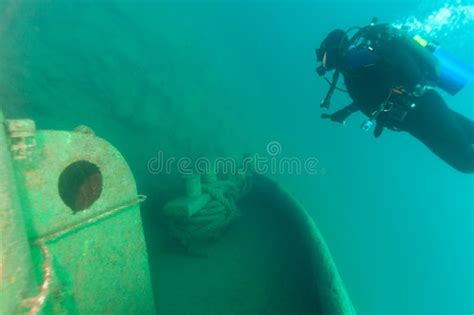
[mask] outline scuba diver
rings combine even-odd
[[[354,102],[333,114],[322,114],[322,118],[342,123],[354,112],[360,111],[369,118],[360,127],[367,132],[374,126],[374,137],[379,137],[384,129],[407,132],[419,140],[435,154],[458,171],[465,173],[474,173],[474,122],[449,108],[441,96],[433,88],[438,87],[453,95],[463,88],[474,76],[474,70],[458,61],[434,44],[430,43],[418,35],[412,36],[401,29],[388,24],[377,24],[375,17],[370,25],[360,28],[353,28],[347,31],[335,30],[329,33],[316,51],[317,61],[321,64],[316,71],[322,77],[329,71],[334,70],[332,81],[326,79],[330,84],[330,89],[321,104],[322,108],[329,109],[330,100],[335,90],[343,90],[337,86],[339,75],[343,75],[346,91]],[[357,32],[349,39],[351,31]]]

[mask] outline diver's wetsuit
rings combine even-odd
[[[402,121],[394,121],[390,116],[390,112],[381,114],[376,121],[391,129],[406,131],[418,139],[443,160],[459,171],[466,173],[474,173],[474,122],[448,108],[441,96],[435,90],[429,90],[419,97],[410,97],[416,106],[410,110]],[[363,61],[353,62],[346,66],[342,71],[347,89],[357,109],[369,116],[390,96],[390,90],[395,86],[413,87],[420,82],[424,82],[424,78],[428,75],[426,67],[408,49],[395,40],[386,43],[384,47],[380,47],[381,53],[371,57],[363,57]],[[359,53],[360,48],[352,48],[346,58],[350,58]]]
[[[432,90],[430,90],[417,101],[417,106],[411,111],[400,125],[401,129],[408,132],[421,141],[439,157],[458,170],[465,173],[474,173],[474,122],[450,109],[439,94]]]

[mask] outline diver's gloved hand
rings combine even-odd
[[[325,119],[329,119],[335,122],[342,123],[343,125],[345,121],[347,117],[347,115],[346,114],[340,111],[339,111],[332,114],[321,114],[321,118]]]
[[[376,122],[376,125],[374,131],[374,137],[376,138],[380,137],[380,136],[382,133],[384,129],[384,125],[380,122]]]
[[[416,97],[422,97],[425,93],[427,88],[426,86],[421,84],[417,84],[413,89],[412,91],[412,95]]]
[[[335,122],[342,123],[343,125],[348,116],[350,116],[350,115],[358,110],[358,107],[353,103],[343,108],[342,109],[331,114],[321,114],[321,118],[325,119],[329,119]]]

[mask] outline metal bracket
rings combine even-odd
[[[10,149],[12,156],[14,160],[24,160],[30,157],[32,151],[36,146],[36,140],[35,136],[36,128],[34,120],[24,119],[21,120],[6,120],[5,122],[6,130],[7,134],[10,139]]]

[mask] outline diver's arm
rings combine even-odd
[[[322,113],[321,118],[325,119],[329,119],[335,122],[338,122],[344,124],[345,120],[352,114],[357,111],[361,108],[354,102],[349,105],[331,114],[323,114]]]

